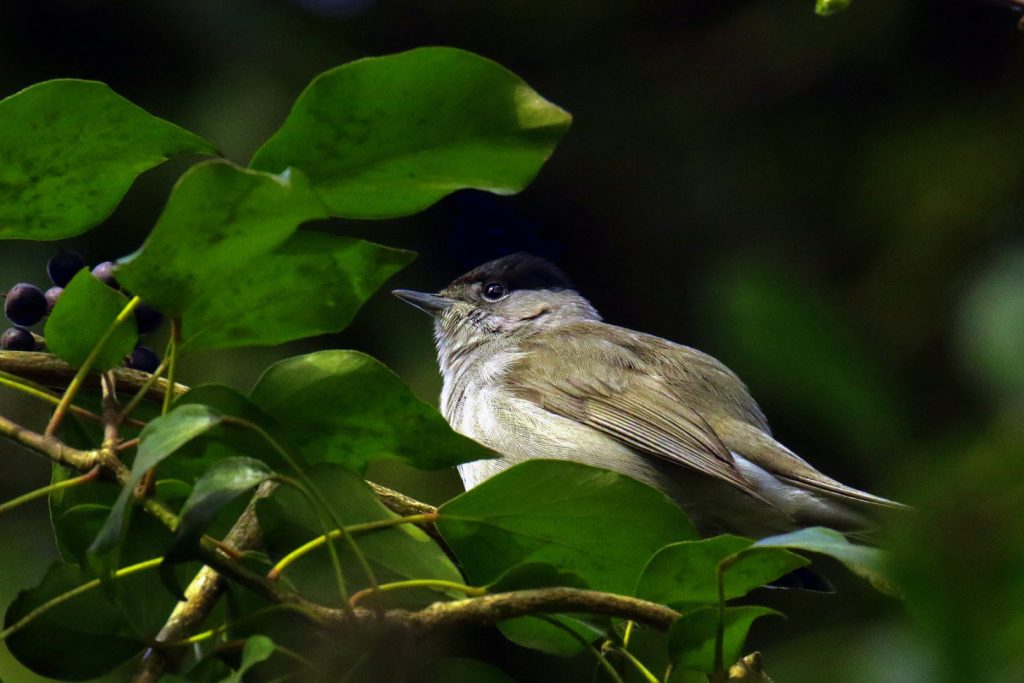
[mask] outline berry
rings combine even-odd
[[[48,289],[44,294],[47,304],[47,314],[51,313],[58,299],[64,290],[63,287],[55,286]]]
[[[117,265],[110,261],[106,261],[99,264],[92,269],[92,275],[114,289],[118,289],[119,285],[114,276],[114,272]]]
[[[0,349],[4,350],[21,351],[33,351],[35,348],[35,340],[31,332],[18,327],[6,329],[0,337]]]
[[[42,291],[37,287],[28,283],[17,283],[7,294],[4,305],[6,317],[14,324],[22,327],[26,327],[36,324],[47,313],[47,301]]]
[[[158,367],[160,363],[160,359],[154,351],[148,347],[139,345],[135,348],[127,359],[127,367],[146,372],[153,373]]]
[[[161,324],[163,317],[155,308],[145,303],[139,303],[134,311],[135,319],[139,334],[143,335],[153,331]]]
[[[53,284],[59,287],[65,287],[79,270],[85,268],[85,264],[81,255],[75,252],[63,252],[51,258],[47,264],[47,272]]]

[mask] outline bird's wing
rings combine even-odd
[[[511,389],[518,396],[551,412],[590,426],[643,453],[647,453],[726,481],[761,501],[771,505],[738,471],[730,451],[701,413],[699,401],[686,401],[676,386],[633,349],[639,335],[603,323],[573,323],[535,344],[528,340],[521,345],[522,353],[506,376]]]

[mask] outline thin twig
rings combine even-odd
[[[49,353],[10,351],[0,351],[0,370],[48,387],[65,387],[75,376],[76,368]],[[126,368],[116,368],[110,371],[115,374],[118,385],[128,391],[137,391],[144,386],[151,377],[150,373]],[[164,378],[160,378],[147,389],[145,396],[147,400],[158,402],[162,400],[169,384]],[[99,388],[99,373],[91,373],[84,379],[83,386],[87,388]],[[189,389],[184,384],[174,384],[174,398],[184,394]]]

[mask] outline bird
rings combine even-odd
[[[517,463],[536,458],[568,460],[616,471],[660,490],[680,506],[702,537],[729,533],[757,539],[812,526],[823,526],[854,535],[871,529],[876,510],[906,507],[897,502],[853,488],[829,477],[774,438],[764,414],[740,378],[724,364],[702,351],[655,336],[606,323],[560,268],[542,257],[518,252],[480,265],[435,293],[395,290],[393,295],[431,315],[442,383],[440,411],[453,429],[495,451],[501,457],[461,464],[458,471],[467,490]]]

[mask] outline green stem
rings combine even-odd
[[[638,672],[648,683],[660,683],[657,678],[650,670],[631,653],[624,648],[617,648],[616,651],[624,657]]]
[[[123,423],[144,398],[149,391],[155,384],[163,373],[167,368],[169,364],[168,358],[166,356],[157,368],[141,386],[137,392],[129,402],[117,416],[117,424]],[[173,387],[170,383],[168,386]],[[172,389],[167,390],[172,392]]]
[[[354,610],[350,604],[350,598],[337,550],[333,543],[328,543],[328,550],[330,557],[343,607],[348,614],[354,617]],[[326,534],[329,530],[329,525],[325,520],[319,507],[311,492],[307,489],[305,485],[293,479],[278,474],[275,478],[285,484],[291,486],[301,493],[309,504],[321,528]]]
[[[719,562],[716,568],[717,589],[718,597],[718,618],[716,629],[714,656],[714,671],[712,679],[715,683],[727,681],[724,665],[724,635],[725,613],[725,572],[735,561],[732,556]]]
[[[628,648],[631,637],[634,630],[636,622],[632,620],[627,620],[622,640],[622,645],[623,649]]]
[[[176,319],[171,319],[171,326],[170,337],[164,361],[167,363],[167,386],[165,391],[161,414],[165,415],[169,410],[174,394],[176,365],[178,345],[180,338],[180,322]]]
[[[48,485],[22,495],[4,503],[0,504],[0,515],[18,506],[48,495],[52,492],[90,482],[96,479],[101,471],[98,465],[85,474],[72,478],[67,479],[57,483]]]
[[[94,579],[49,600],[33,610],[0,633],[0,642],[22,629],[44,613],[82,594],[100,586],[100,579]],[[119,569],[113,573],[112,578],[117,579],[136,573],[157,567],[162,563],[163,557],[157,557]]]
[[[66,389],[46,428],[44,435],[51,438],[56,432],[74,397],[83,384],[97,358],[115,331],[131,317],[140,300],[138,296],[131,299],[113,321],[92,349]]]
[[[390,591],[420,588],[426,588],[440,590],[456,590],[473,597],[481,596],[489,593],[485,587],[477,587],[451,581],[432,579],[413,579],[402,581],[380,584],[375,591],[371,589],[362,590],[353,594],[349,602],[354,606],[368,595]]]
[[[379,583],[373,570],[366,557],[329,504],[320,493],[299,465],[296,460],[283,446],[258,424],[241,418],[226,415],[223,419],[223,424],[232,424],[252,430],[261,436],[284,460],[290,466],[327,513],[336,528],[340,530],[342,536],[356,558],[364,572],[371,587],[375,588]],[[333,548],[333,544],[329,544],[329,548]]]
[[[0,384],[34,398],[56,405],[60,405],[60,396],[53,394],[42,387],[6,372],[0,370]],[[69,408],[74,414],[98,423],[102,423],[102,418],[97,414],[72,404]]]
[[[340,536],[344,533],[353,534],[396,526],[409,523],[416,524],[434,522],[438,517],[438,513],[425,513],[352,525],[339,529],[335,529],[321,536],[315,538],[300,546],[289,553],[276,564],[267,575],[268,579],[276,580],[287,567],[299,558],[307,554],[318,547]]]
[[[591,651],[607,674],[615,683],[624,683],[622,677],[615,669],[600,650],[589,641],[564,624],[549,616],[543,615],[533,615],[538,618],[562,630],[579,642],[586,648]]]

